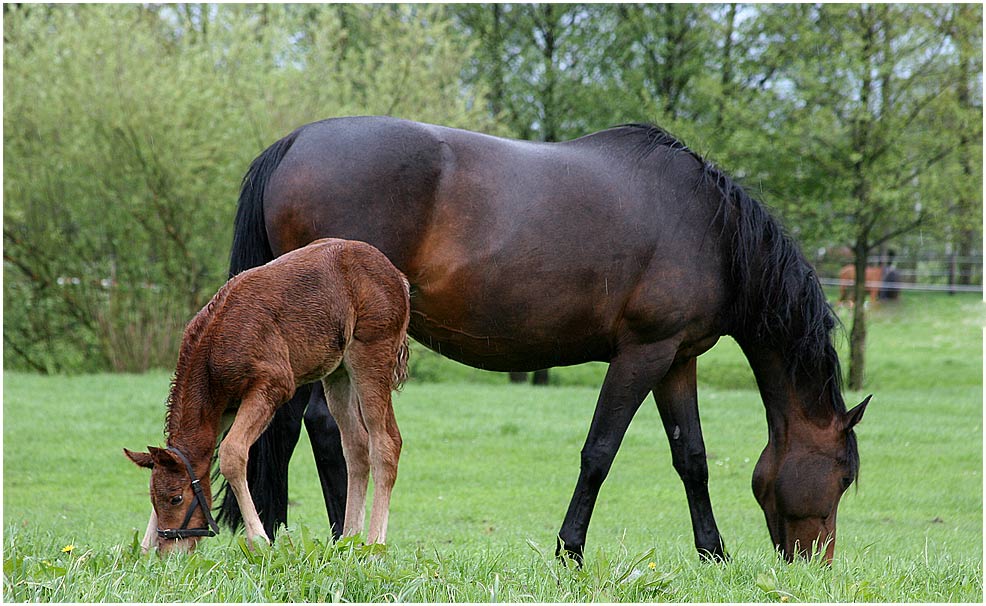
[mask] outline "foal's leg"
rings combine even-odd
[[[398,463],[402,445],[402,439],[393,413],[392,400],[392,393],[387,376],[387,382],[376,388],[371,388],[365,399],[361,399],[361,406],[370,434],[369,454],[374,486],[374,491],[368,535],[368,543],[385,543],[388,524],[391,495],[397,477]]]
[[[374,485],[374,491],[368,535],[368,543],[385,543],[392,489],[396,479],[402,440],[393,412],[392,399],[392,388],[393,374],[390,368],[396,348],[387,342],[368,344],[353,342],[347,352],[347,363],[353,370],[354,381],[359,397],[359,410],[369,435],[369,459]]]
[[[558,552],[563,548],[578,562],[582,561],[588,524],[601,486],[607,475],[630,422],[645,397],[662,379],[673,359],[677,343],[661,342],[655,344],[637,345],[624,348],[611,360],[596,407],[586,441],[581,453],[581,466],[579,478],[559,535]]]
[[[155,543],[158,524],[158,518],[156,512],[152,506],[152,509],[146,531],[141,543],[141,551],[146,554],[154,547]]]
[[[247,465],[250,448],[271,420],[277,407],[290,397],[294,388],[293,379],[287,383],[282,382],[280,386],[267,384],[261,387],[256,387],[243,399],[231,428],[219,448],[220,470],[235,495],[243,516],[248,541],[251,545],[259,537],[269,544],[270,540],[257,513],[247,482]]]
[[[345,368],[340,368],[322,380],[329,411],[338,424],[347,471],[347,496],[345,510],[345,518],[342,531],[343,536],[354,536],[362,532],[364,524],[367,487],[369,476],[368,438],[367,431],[359,412],[358,394],[352,385],[350,376]]]
[[[684,485],[692,522],[695,545],[702,558],[723,562],[728,558],[714,517],[708,489],[708,468],[698,409],[696,382],[696,359],[692,359],[672,366],[664,379],[653,392],[670,445],[673,464]]]
[[[268,427],[251,447],[248,459],[247,482],[251,490],[251,497],[262,519],[266,533],[273,538],[278,527],[287,523],[288,469],[290,458],[299,438],[303,413],[308,401],[308,388],[303,386],[289,401],[278,409]],[[244,519],[234,494],[227,490],[219,508],[218,520],[235,530]]]

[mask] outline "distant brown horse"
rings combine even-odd
[[[839,277],[840,285],[839,304],[846,304],[851,306],[853,302],[851,287],[855,284],[856,274],[854,265],[848,264],[840,269]],[[877,298],[880,291],[883,278],[884,267],[879,266],[867,266],[865,274],[865,286],[870,296],[871,304],[876,304]]]
[[[142,546],[149,550],[157,528],[157,549],[168,552],[179,544],[189,551],[202,536],[213,536],[218,530],[210,512],[211,496],[208,471],[218,436],[230,420],[233,424],[219,448],[220,470],[241,505],[249,541],[269,540],[250,496],[246,474],[249,448],[269,423],[276,410],[293,396],[297,386],[321,379],[331,413],[339,425],[348,473],[348,497],[343,534],[354,535],[363,530],[368,473],[372,470],[374,494],[367,541],[385,542],[390,497],[396,474],[402,442],[392,409],[391,393],[406,377],[410,304],[408,281],[380,252],[366,243],[324,238],[230,279],[186,327],[168,402],[166,449],[149,447],[149,453],[124,452],[135,464],[152,469],[150,488],[153,511]]]

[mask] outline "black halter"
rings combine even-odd
[[[199,482],[187,457],[178,449],[170,446],[166,449],[176,454],[184,464],[191,479],[191,486],[193,490],[195,499],[190,505],[180,529],[157,529],[158,537],[168,540],[179,539],[184,539],[192,537],[209,537],[216,536],[219,532],[219,527],[211,514]],[[205,515],[208,527],[192,528],[186,528],[196,508],[200,507]]]

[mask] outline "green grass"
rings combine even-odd
[[[326,541],[327,522],[306,437],[292,462],[290,527],[270,549],[251,555],[230,532],[204,541],[195,555],[164,558],[139,556],[134,546],[148,516],[147,474],[126,461],[120,449],[161,443],[168,373],[50,377],[9,373],[4,376],[4,600],[9,601],[844,601],[982,601],[983,510],[982,505],[982,304],[978,298],[906,294],[901,304],[872,310],[867,392],[846,394],[851,404],[871,392],[876,395],[858,431],[862,464],[860,484],[843,498],[835,565],[783,564],[772,551],[762,515],[748,487],[754,463],[767,438],[764,413],[750,373],[735,344],[727,337],[700,360],[700,398],[710,465],[710,488],[718,522],[734,560],[726,566],[702,565],[694,552],[684,491],[673,469],[656,408],[648,401],[637,414],[604,487],[589,531],[586,568],[577,571],[553,560],[555,539],[578,473],[578,453],[587,430],[603,368],[593,365],[553,371],[554,388],[508,385],[504,375],[468,369],[416,349],[417,371],[395,404],[405,443],[392,509],[387,553]],[[454,378],[446,383],[425,382],[427,378]]]

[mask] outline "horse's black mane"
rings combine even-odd
[[[717,167],[686,147],[683,143],[665,130],[649,124],[628,124],[618,127],[643,137],[637,150],[643,158],[663,148],[670,154],[687,153],[699,163],[700,171],[697,175],[697,185],[713,188],[721,200],[716,217],[722,221],[724,237],[729,237],[729,247],[732,251],[731,276],[736,294],[730,314],[730,334],[742,343],[769,343],[782,349],[792,374],[803,371],[813,375],[822,372],[828,379],[827,389],[832,404],[838,412],[845,412],[845,405],[841,397],[842,375],[837,354],[832,343],[832,333],[838,323],[812,267],[779,222],[756,200]]]

